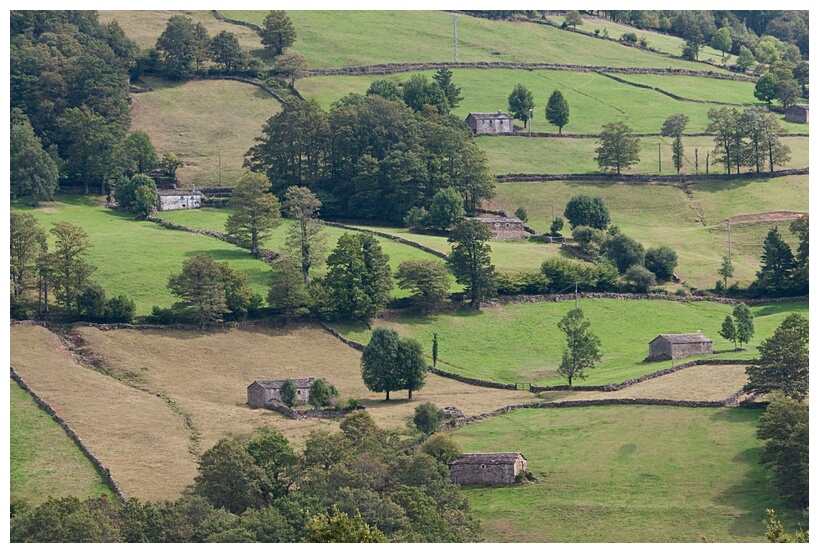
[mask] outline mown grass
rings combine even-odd
[[[513,212],[521,205],[528,211],[529,225],[542,232],[549,230],[553,212],[560,217],[569,199],[578,194],[601,197],[609,210],[612,223],[647,247],[668,245],[677,251],[679,264],[675,272],[692,286],[712,288],[718,277],[716,272],[728,250],[727,225],[718,223],[732,216],[779,211],[805,212],[808,208],[808,175],[771,179],[756,179],[691,183],[682,188],[675,185],[579,182],[499,183],[496,187],[496,196],[489,204],[494,208]],[[730,227],[734,268],[734,280],[749,285],[759,267],[765,234],[772,225],[778,224],[785,240],[793,246],[797,243],[787,229],[788,221],[734,224]],[[567,225],[564,233],[571,233]]]
[[[527,382],[542,385],[558,385],[566,382],[556,374],[566,337],[557,327],[558,321],[575,305],[574,301],[531,303],[485,308],[478,312],[467,310],[448,315],[410,316],[375,321],[375,325],[393,328],[403,335],[418,339],[429,353],[433,334],[438,332],[440,368],[468,376],[508,383]],[[759,343],[771,334],[789,312],[807,313],[807,302],[775,304],[752,307],[756,332],[746,351],[734,352],[734,345],[718,335],[725,315],[732,313],[733,306],[704,301],[686,302],[640,300],[580,299],[579,305],[601,342],[602,359],[597,368],[589,372],[587,380],[576,384],[599,385],[622,381],[669,367],[671,362],[641,363],[648,354],[648,343],[659,334],[690,333],[700,331],[713,340],[714,355],[695,357],[706,359],[749,359],[754,357]],[[358,324],[337,324],[336,328],[349,338],[367,344],[372,331]]]
[[[168,276],[181,272],[183,260],[200,253],[210,254],[219,262],[229,262],[232,267],[245,273],[252,289],[266,297],[270,271],[267,264],[250,256],[248,251],[210,237],[165,229],[155,223],[135,220],[132,215],[103,207],[105,198],[65,195],[52,202],[44,202],[40,208],[32,208],[21,201],[12,202],[12,208],[31,213],[47,233],[54,222],[65,221],[80,226],[85,230],[94,246],[88,250],[88,261],[97,268],[92,277],[102,285],[109,297],[125,294],[135,301],[138,315],[150,314],[152,306],[170,307],[177,300],[167,288]]]
[[[528,468],[538,479],[537,483],[490,488],[468,487],[463,488],[490,541],[559,542],[765,542],[765,528],[762,522],[766,508],[774,508],[789,532],[794,532],[797,523],[808,524],[781,502],[759,460],[761,442],[755,436],[760,412],[756,410],[728,409],[700,409],[646,406],[604,406],[583,408],[550,410],[521,410],[461,428],[449,434],[468,452],[521,451],[527,459]]]
[[[481,136],[476,138],[476,142],[486,152],[491,172],[495,174],[519,173],[556,174],[601,172],[595,160],[598,141],[593,138],[544,138]],[[632,167],[623,170],[623,174],[653,174],[676,175],[676,170],[673,166],[672,139],[665,137],[640,137],[640,161]],[[683,143],[685,150],[682,171],[683,176],[696,174],[698,165],[700,174],[704,174],[706,169],[706,155],[714,149],[714,137],[684,137]],[[783,137],[782,142],[791,149],[791,160],[783,165],[774,167],[778,170],[783,169],[804,168],[809,166],[809,137]],[[708,170],[710,174],[725,174],[724,166],[711,164]]]
[[[172,82],[154,78],[145,78],[154,91],[133,95],[132,116],[132,129],[146,131],[160,154],[171,151],[176,153],[186,164],[176,172],[181,185],[216,186],[220,181],[220,164],[222,185],[231,187],[245,171],[242,167],[244,156],[261,132],[264,123],[281,109],[279,102],[258,87],[234,81],[206,81]]]
[[[453,113],[464,118],[471,112],[491,112],[508,109],[508,96],[516,84],[524,84],[534,96],[533,131],[557,132],[557,128],[545,121],[545,106],[553,90],[560,90],[568,102],[570,109],[570,120],[562,131],[568,133],[598,134],[603,124],[614,121],[626,122],[636,133],[659,133],[663,123],[669,115],[680,113],[689,116],[688,133],[704,132],[709,123],[707,115],[709,109],[722,107],[716,104],[679,101],[653,90],[643,89],[619,82],[599,74],[567,71],[488,69],[453,69],[452,81],[461,88],[464,99]],[[296,86],[305,97],[314,99],[325,109],[342,96],[354,92],[363,94],[374,80],[385,79],[400,83],[409,79],[414,72],[387,75],[335,76],[310,77],[298,81]],[[732,98],[744,96],[747,91],[747,84],[730,81],[701,79],[708,82],[706,100],[724,90],[726,95]],[[805,126],[781,120],[782,125],[790,132],[805,132]],[[755,100],[751,92],[743,102],[753,106]],[[433,71],[419,72],[432,78]],[[654,76],[646,76],[647,83]],[[515,121],[521,128],[523,122]]]
[[[453,61],[452,20],[449,13],[435,11],[288,11],[298,37],[292,48],[306,56],[313,68],[341,67],[394,62]],[[538,24],[486,20],[463,15],[458,18],[458,60],[462,62],[484,61],[533,62],[549,61],[555,63],[633,67],[684,68],[702,70],[703,64],[670,58]],[[267,11],[220,10],[226,17],[262,24]]]
[[[31,396],[14,381],[10,381],[9,404],[10,496],[24,500],[31,505],[36,505],[50,497],[74,496],[82,498],[113,494],[94,467],[60,426],[34,402]]]

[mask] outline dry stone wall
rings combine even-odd
[[[267,403],[265,408],[278,412],[294,420],[319,419],[335,419],[342,418],[357,410],[364,409],[364,405],[354,408],[311,409],[301,410],[291,409],[281,402],[271,401]]]
[[[500,174],[495,176],[496,182],[532,182],[555,181],[603,181],[626,182],[671,182],[675,183],[695,181],[734,180],[757,178],[773,178],[794,175],[809,175],[809,167],[758,173],[722,174],[677,175],[627,174],[594,173],[580,174]]]
[[[375,235],[384,238],[392,240],[399,243],[411,246],[436,256],[445,260],[449,260],[449,256],[441,252],[428,247],[424,245],[398,236],[383,232],[369,229],[364,229],[339,223],[327,221],[323,221],[325,225],[338,228]]]
[[[731,298],[720,296],[682,296],[648,293],[644,294],[628,293],[593,292],[580,292],[578,298],[588,298],[624,300],[657,300],[682,302],[701,301],[707,301],[730,305],[744,303],[749,306],[776,303],[783,303],[803,301],[808,301],[809,296],[801,296],[774,298],[746,299],[738,298]],[[503,297],[484,302],[480,305],[487,307],[499,306],[507,304],[569,301],[575,299],[575,294],[543,294],[541,295],[520,295]]]

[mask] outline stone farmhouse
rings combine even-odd
[[[202,203],[202,194],[196,191],[195,185],[192,190],[160,189],[158,193],[159,198],[157,207],[158,211],[165,211],[185,209],[191,209],[200,208]]]
[[[508,239],[521,239],[525,237],[524,224],[522,220],[516,217],[468,217],[465,219],[473,219],[479,221],[488,227],[493,233],[493,238],[501,240]]]
[[[713,341],[698,332],[694,334],[661,334],[649,343],[649,355],[644,361],[673,360],[688,357],[694,355],[709,354],[713,354]]]
[[[282,379],[278,380],[257,380],[247,387],[247,403],[250,407],[257,408],[267,407],[267,404],[272,401],[281,401],[279,392],[285,380]],[[305,405],[308,401],[310,388],[317,379],[313,377],[307,378],[291,379],[295,385],[296,391],[296,400],[298,405]],[[322,379],[328,388],[332,385],[325,379]]]
[[[795,104],[785,110],[785,119],[790,122],[809,124],[809,104]]]
[[[527,470],[527,463],[525,458],[520,452],[500,452],[498,453],[487,453],[465,454],[449,464],[451,481],[457,484],[488,485],[514,484],[518,474]]]
[[[495,134],[508,134],[513,132],[513,119],[510,115],[498,110],[497,113],[470,113],[466,119],[466,123],[476,135]]]

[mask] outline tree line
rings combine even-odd
[[[144,502],[134,499],[117,504],[104,497],[82,501],[73,497],[50,499],[35,508],[12,497],[10,540],[14,542],[244,543],[249,542],[309,543],[324,542],[468,542],[480,540],[480,527],[459,487],[450,482],[447,464],[462,452],[456,443],[442,436],[416,450],[410,448],[419,442],[415,434],[380,429],[368,414],[360,411],[346,417],[335,435],[322,430],[309,433],[303,451],[297,453],[282,433],[262,428],[251,434],[221,439],[201,456],[193,488],[174,501]]]

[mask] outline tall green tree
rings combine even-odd
[[[788,397],[801,401],[808,394],[808,374],[809,366],[808,343],[808,320],[796,313],[791,313],[780,325],[770,337],[764,340],[759,347],[759,358],[746,368],[748,383],[744,386],[745,391],[764,394],[778,389]]]
[[[549,123],[559,128],[559,134],[562,134],[562,128],[569,123],[569,107],[568,103],[563,95],[559,90],[555,90],[550,96],[546,106],[546,118]]]
[[[479,309],[481,301],[491,296],[494,292],[494,267],[491,263],[491,246],[487,243],[492,236],[492,232],[480,221],[473,219],[468,219],[459,223],[452,232],[447,242],[453,244],[449,261],[450,267],[458,283],[466,286],[470,295],[470,304],[473,309]]]
[[[736,324],[736,339],[740,345],[749,343],[755,332],[753,320],[753,315],[748,306],[743,303],[740,303],[735,306],[732,313]]]
[[[523,121],[526,128],[528,128],[529,120],[533,113],[534,103],[532,92],[522,84],[517,83],[508,97],[508,104],[509,110],[513,118]]]
[[[412,259],[402,261],[395,275],[399,287],[413,293],[412,297],[418,308],[423,312],[431,311],[447,303],[451,280],[448,270],[444,263],[427,259]]]
[[[757,437],[765,441],[759,461],[772,469],[775,484],[781,497],[794,507],[807,508],[809,504],[809,410],[806,404],[777,393],[773,395],[770,403],[761,417]]]
[[[769,230],[764,242],[761,259],[762,265],[756,276],[756,285],[764,291],[775,294],[780,293],[786,293],[790,287],[792,274],[795,264],[795,260],[791,248],[782,238],[776,225]]]
[[[62,304],[70,315],[79,310],[78,298],[96,268],[87,262],[88,250],[93,246],[86,232],[80,227],[67,222],[60,221],[52,223],[53,227],[50,232],[55,238],[54,248],[49,257],[49,281],[53,287],[58,302]]]
[[[564,215],[572,228],[580,226],[586,226],[601,230],[606,230],[610,222],[610,216],[607,208],[600,197],[591,197],[587,195],[581,194],[572,197],[567,203],[564,211]]]
[[[288,407],[293,408],[297,402],[297,391],[294,383],[292,379],[287,379],[283,382],[279,392],[279,396],[282,402]]]
[[[445,92],[436,80],[429,82],[426,76],[421,74],[415,74],[403,84],[402,91],[402,97],[407,106],[420,113],[423,109],[424,105],[434,106],[440,115],[448,115],[451,109]]]
[[[128,211],[136,213],[138,218],[146,218],[156,207],[158,199],[158,193],[155,181],[149,176],[142,174],[138,174],[129,179],[123,176],[118,179],[114,187],[114,196],[118,205]]]
[[[37,271],[37,261],[42,248],[47,247],[45,231],[39,226],[34,215],[14,210],[10,211],[10,276],[12,295],[16,298],[22,298],[28,290],[35,286]]]
[[[244,320],[252,310],[258,309],[261,305],[263,301],[261,296],[254,293],[248,282],[247,274],[231,267],[227,262],[217,263],[220,273],[219,277],[224,290],[226,308],[229,315],[232,320]]]
[[[575,10],[570,10],[566,12],[564,22],[568,26],[570,26],[576,29],[577,26],[583,24],[583,20],[581,15],[579,11]]]
[[[737,342],[737,332],[732,315],[726,315],[719,332],[719,335],[725,339],[734,342],[735,350],[738,349]]]
[[[640,141],[638,137],[629,136],[633,131],[629,126],[622,122],[611,122],[604,125],[602,130],[598,137],[598,146],[595,150],[597,163],[601,170],[614,169],[619,176],[622,170],[639,162]]]
[[[717,272],[719,276],[723,277],[723,283],[725,288],[727,288],[727,279],[733,277],[734,273],[734,268],[731,260],[729,256],[724,256],[720,267]]]
[[[296,33],[291,20],[283,10],[270,10],[266,16],[263,23],[263,29],[260,31],[261,41],[265,48],[275,56],[283,54],[285,48],[292,46],[296,39]]]
[[[296,80],[300,79],[306,76],[309,68],[309,64],[306,57],[298,52],[288,51],[277,57],[274,63],[274,69],[275,73],[288,81],[291,86],[295,85]]]
[[[270,193],[270,182],[263,173],[245,172],[232,190],[229,204],[234,210],[225,222],[225,232],[230,236],[250,244],[251,255],[259,256],[259,243],[270,237],[272,230],[282,224],[279,200]]]
[[[238,39],[235,34],[224,29],[210,40],[210,47],[211,57],[216,64],[220,65],[225,72],[229,74],[241,68],[244,64],[245,56],[241,49]]]
[[[422,346],[418,341],[408,338],[400,339],[397,354],[397,362],[398,368],[403,384],[403,388],[408,389],[408,399],[412,400],[412,393],[423,388],[425,381],[427,370],[427,365],[423,353]]]
[[[203,46],[201,38],[196,25],[191,18],[183,15],[173,15],[169,19],[165,29],[157,39],[156,47],[164,76],[170,79],[186,79],[192,76],[202,55],[200,51]]]
[[[676,114],[668,117],[664,122],[661,129],[661,136],[673,137],[672,150],[672,159],[678,175],[679,175],[684,162],[684,147],[682,141],[682,136],[689,121],[688,115],[680,114]]]
[[[325,513],[312,517],[306,527],[303,541],[309,543],[383,543],[387,541],[383,533],[377,528],[369,526],[358,513],[351,518],[347,513],[339,511],[334,504],[329,513]]]
[[[441,230],[445,230],[456,223],[463,218],[465,214],[463,196],[453,187],[448,187],[439,190],[434,196],[429,209],[428,221],[430,225]]]
[[[42,201],[51,201],[59,186],[59,171],[56,161],[43,149],[41,139],[36,136],[28,118],[21,114],[19,122],[12,124],[9,137],[10,143],[10,186],[12,197],[19,196],[31,196],[33,205],[37,206]]]
[[[309,390],[308,403],[317,409],[325,406],[328,404],[330,395],[328,388],[322,379],[320,378],[314,381]]]
[[[268,304],[270,308],[280,313],[284,317],[285,325],[293,319],[300,317],[308,312],[309,298],[298,261],[291,257],[286,257],[273,263],[268,297]]]
[[[718,109],[712,108],[708,110],[709,126],[705,129],[707,133],[714,134],[715,148],[712,152],[714,156],[712,164],[723,163],[727,173],[731,174],[732,167],[736,165],[738,173],[743,157],[744,147],[742,141],[742,135],[739,112],[734,108],[723,107]]]
[[[654,273],[658,279],[669,280],[673,277],[673,272],[677,265],[678,261],[676,252],[671,248],[667,246],[650,247],[646,252],[645,257],[645,267],[650,271]]]
[[[159,159],[155,148],[148,134],[145,131],[135,130],[128,135],[123,144],[123,153],[127,160],[127,172],[130,177],[136,174],[144,174],[153,171],[159,167]]]
[[[792,282],[794,291],[799,294],[807,294],[809,287],[809,216],[806,214],[796,219],[791,223],[789,228],[790,232],[797,236],[799,243],[795,258],[795,265],[792,274]]]
[[[370,390],[376,392],[386,392],[386,400],[389,401],[390,392],[402,389],[402,381],[397,364],[400,341],[398,334],[393,330],[378,327],[373,330],[370,341],[363,351],[361,360],[362,378],[366,387]]]
[[[168,287],[172,294],[180,298],[179,306],[192,307],[194,311],[194,316],[201,328],[205,327],[208,323],[220,320],[223,315],[229,311],[226,301],[224,285],[222,281],[222,272],[217,262],[210,256],[206,254],[198,254],[185,260],[180,274],[169,276]]]
[[[776,97],[776,90],[778,79],[776,75],[772,72],[768,72],[757,81],[754,91],[754,97],[761,101],[766,102],[770,106],[772,102]]]
[[[600,340],[590,329],[590,322],[584,319],[583,311],[579,309],[572,309],[558,323],[558,328],[566,334],[566,344],[563,349],[562,359],[557,371],[559,375],[567,378],[570,390],[574,379],[586,380],[586,371],[594,368],[601,358],[599,350]]]
[[[198,474],[194,479],[196,490],[205,497],[217,508],[223,508],[234,514],[240,514],[249,508],[262,506],[264,500],[264,492],[271,486],[265,473],[255,462],[242,443],[235,439],[221,439],[210,449],[203,454],[199,463]]]
[[[413,423],[417,430],[425,434],[429,435],[437,431],[444,419],[445,414],[443,410],[437,408],[433,403],[427,402],[419,405],[414,409]]]
[[[87,195],[90,183],[100,183],[100,195],[106,194],[106,185],[109,178],[114,178],[121,171],[123,162],[121,151],[124,133],[117,125],[111,124],[102,117],[86,107],[70,108],[65,111],[61,123],[62,138],[67,142],[66,152],[66,169],[70,179],[77,183],[83,183]]]
[[[285,195],[284,208],[289,217],[294,219],[299,223],[288,228],[285,247],[288,253],[299,261],[304,282],[310,283],[309,271],[319,266],[323,263],[326,250],[326,233],[318,216],[322,203],[309,189],[302,187],[289,187]]]
[[[730,52],[733,45],[730,28],[724,27],[717,30],[712,36],[710,45],[713,49],[722,51],[722,57],[724,58],[726,52]]]
[[[461,95],[461,88],[456,86],[452,80],[452,71],[445,67],[442,67],[434,74],[433,79],[444,93],[447,99],[447,103],[450,110],[457,108],[463,98]]]
[[[751,50],[742,44],[739,49],[739,53],[736,60],[736,65],[739,70],[743,73],[747,72],[751,68],[756,64],[756,60]]]
[[[642,245],[635,240],[619,232],[609,241],[606,255],[615,265],[620,273],[625,273],[628,269],[634,265],[643,266],[645,261],[645,251]]]

